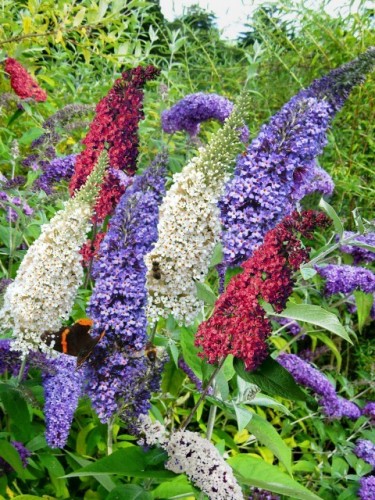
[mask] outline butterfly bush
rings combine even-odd
[[[306,387],[310,388],[313,392],[319,396],[319,403],[322,407],[323,412],[330,418],[335,419],[346,417],[354,420],[361,416],[361,410],[353,403],[337,395],[333,386],[324,374],[307,362],[303,360],[297,355],[283,353],[278,356],[277,361],[292,375],[296,382]]]
[[[354,86],[364,81],[364,75],[372,69],[375,56],[375,49],[371,48],[355,60],[331,72],[294,96],[268,123],[262,127],[258,136],[249,146],[246,153],[238,158],[234,177],[227,184],[219,203],[223,230],[222,235],[225,265],[236,266],[251,255],[255,248],[261,244],[265,234],[277,224],[282,218],[290,213],[302,196],[311,192],[313,188],[329,194],[332,190],[333,184],[328,174],[322,172],[316,164],[315,158],[321,154],[327,141],[326,136],[330,123],[338,110],[342,107]]]
[[[148,445],[158,445],[165,449],[169,458],[165,465],[166,469],[178,474],[185,473],[194,484],[212,500],[243,500],[243,495],[230,467],[224,460],[211,442],[196,433],[185,430],[174,432],[169,435],[163,425],[158,422],[153,423],[147,415],[140,418],[139,431],[145,435],[144,442]]]
[[[375,402],[368,402],[365,406],[362,411],[363,415],[365,415],[369,417],[374,424],[375,422]]]
[[[370,233],[356,236],[352,243],[349,245],[341,245],[340,250],[345,253],[353,255],[354,263],[357,264],[361,262],[370,263],[375,261],[375,251],[374,251],[354,245],[356,241],[360,242],[360,243],[375,247],[375,232]],[[356,233],[349,231],[345,231],[342,237],[344,239],[346,239],[354,236]]]
[[[161,117],[162,128],[164,132],[171,134],[177,131],[183,130],[193,137],[199,133],[200,127],[200,123],[207,120],[214,119],[223,122],[233,112],[234,105],[229,99],[214,93],[209,94],[201,92],[187,95],[168,110],[163,111]],[[246,142],[249,137],[249,131],[245,125],[241,130],[241,141]]]
[[[68,317],[74,302],[77,291],[82,282],[83,272],[79,250],[85,239],[90,226],[89,222],[93,212],[93,208],[107,165],[107,154],[103,151],[95,168],[85,184],[75,197],[68,201],[63,209],[56,213],[49,223],[42,226],[41,235],[29,248],[17,272],[16,278],[6,289],[3,307],[0,311],[0,319],[3,329],[12,329],[14,336],[12,347],[24,356],[34,349],[40,348],[43,352],[50,353],[51,349],[41,341],[41,335],[46,329],[57,330],[61,327],[62,321]]]
[[[180,322],[191,323],[202,307],[203,302],[197,298],[195,283],[203,280],[207,273],[212,253],[220,238],[220,226],[217,202],[222,190],[239,144],[239,129],[243,123],[249,96],[243,95],[222,128],[211,139],[206,148],[199,150],[198,156],[192,159],[183,169],[181,173],[174,174],[172,186],[164,199],[160,209],[160,219],[158,225],[158,240],[152,250],[146,257],[145,261],[147,265],[148,312],[151,322],[155,322],[158,317],[167,317],[170,313]],[[160,264],[161,278],[157,280],[152,273],[153,263]]]
[[[349,294],[356,290],[360,290],[366,293],[375,293],[375,275],[371,270],[360,267],[357,267],[349,265],[339,265],[331,264],[324,267],[315,266],[315,268],[321,277],[322,276],[325,280],[325,293],[330,295],[342,292],[342,293]]]
[[[56,183],[62,180],[69,180],[73,174],[75,162],[77,156],[78,155],[74,154],[63,157],[58,157],[53,159],[45,165],[43,167],[43,172],[39,178],[34,182],[34,187],[43,190],[47,194],[52,194],[53,190],[52,188],[54,183]]]
[[[110,227],[100,247],[98,257],[93,266],[93,276],[95,280],[95,286],[88,308],[88,314],[94,321],[94,332],[99,333],[104,330],[105,335],[88,362],[92,371],[88,382],[87,391],[101,420],[106,422],[122,405],[127,404],[125,412],[138,414],[147,412],[149,406],[150,392],[160,371],[159,363],[151,367],[155,369],[155,377],[151,377],[148,384],[144,380],[150,370],[150,363],[144,352],[147,340],[146,329],[147,323],[145,311],[147,301],[145,283],[146,268],[143,259],[157,238],[157,225],[159,206],[165,191],[165,168],[167,161],[166,155],[162,153],[142,175],[134,178],[134,183],[126,190],[111,220]]]
[[[23,99],[28,98],[33,98],[35,101],[42,102],[47,99],[47,95],[45,91],[39,87],[37,83],[23,66],[15,59],[8,57],[5,62],[5,71],[10,77],[11,87],[17,95]]]
[[[46,422],[46,440],[48,445],[52,448],[60,448],[65,447],[68,437],[75,411],[78,405],[78,401],[83,391],[83,383],[86,375],[84,369],[76,370],[76,358],[60,353],[57,359],[50,360],[49,370],[43,372],[42,380],[45,400],[44,410]]]
[[[374,497],[375,485],[375,475],[370,475],[372,476],[362,477],[359,482],[360,483],[360,487],[358,491],[358,497],[362,500],[374,500],[375,496]]]
[[[354,452],[357,456],[358,457],[362,459],[371,465],[375,468],[375,444],[371,441],[363,439],[357,441],[356,446],[354,450]]]
[[[100,152],[107,142],[109,150],[109,164],[114,169],[120,169],[131,175],[135,173],[139,142],[138,133],[139,121],[144,117],[143,110],[143,87],[148,80],[152,80],[159,74],[159,70],[152,66],[143,67],[139,66],[121,74],[121,78],[117,79],[113,87],[109,92],[99,103],[96,108],[96,115],[83,142],[86,147],[78,156],[75,163],[75,171],[70,183],[70,190],[71,194],[82,185],[93,168]],[[117,176],[109,173],[104,181],[96,208],[96,217],[100,222],[108,215],[112,213],[124,191]]]
[[[314,228],[325,227],[330,223],[324,214],[306,210],[300,214],[296,212],[287,217],[266,235],[264,242],[243,265],[243,273],[233,277],[224,293],[217,300],[213,314],[208,320],[200,324],[196,337],[196,345],[204,350],[201,354],[210,363],[216,363],[229,354],[244,360],[246,370],[255,370],[266,358],[268,351],[266,340],[272,331],[271,323],[259,301],[260,297],[273,306],[276,312],[281,312],[293,290],[294,281],[293,274],[308,257],[308,251],[303,249],[298,237],[298,233],[311,238]]]

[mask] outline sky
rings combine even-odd
[[[203,8],[216,14],[218,27],[223,33],[223,37],[229,39],[235,39],[240,32],[244,30],[244,24],[248,16],[250,16],[257,6],[266,2],[263,0],[160,0],[160,6],[165,17],[170,21],[183,14],[184,9],[194,4],[198,4]],[[326,8],[327,12],[334,16],[346,14],[348,10],[347,6],[350,0],[331,0]],[[353,0],[351,10],[356,11],[361,0]],[[307,0],[304,5],[314,6],[319,3],[315,0]]]

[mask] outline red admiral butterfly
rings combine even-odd
[[[94,322],[90,319],[79,319],[71,327],[62,327],[58,332],[44,332],[41,336],[41,340],[50,346],[54,341],[53,349],[62,353],[77,357],[77,363],[76,368],[79,369],[92,353],[95,347],[105,334],[104,330],[97,338],[92,338],[89,333],[89,332]]]

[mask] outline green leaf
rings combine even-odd
[[[169,481],[166,481],[159,485],[156,489],[152,491],[152,496],[156,499],[166,499],[184,495],[193,494],[194,490],[191,484],[187,479],[185,475],[181,475],[176,477]]]
[[[177,368],[178,366],[179,351],[178,349],[175,342],[171,339],[170,339],[168,343],[168,347],[172,358],[176,366]]]
[[[344,232],[344,228],[342,223],[338,215],[332,206],[327,203],[322,197],[319,203],[319,207],[323,209],[332,220],[334,225],[335,230],[341,238]]]
[[[303,500],[321,500],[321,498],[308,490],[282,471],[277,467],[269,464],[260,459],[248,455],[240,454],[228,460],[228,464],[232,467],[236,474],[241,476],[241,482],[279,494],[284,495],[288,498],[295,498]]]
[[[370,314],[371,309],[373,304],[374,298],[373,294],[368,294],[361,291],[354,291],[354,295],[357,308],[358,324],[359,331],[362,333],[363,326],[364,326]]]
[[[197,297],[205,303],[212,306],[215,304],[217,298],[216,296],[208,285],[204,283],[196,282]]]
[[[21,137],[18,142],[23,145],[30,145],[34,140],[38,138],[44,133],[45,133],[45,130],[35,127],[31,127],[33,128],[28,129]]]
[[[284,413],[289,415],[291,413],[290,412],[287,407],[278,401],[268,396],[258,393],[253,399],[247,402],[247,404],[254,406],[274,407],[275,408],[279,409],[284,412]]]
[[[235,368],[234,370],[233,363],[234,359],[233,355],[228,355],[226,358],[222,368],[221,371],[224,375],[227,381],[231,380],[233,377],[235,373]]]
[[[0,440],[0,455],[16,472],[19,476],[23,478],[24,474],[24,470],[20,456],[17,450],[8,442],[4,440]]]
[[[317,273],[317,272],[314,268],[306,266],[306,267],[302,265],[300,267],[300,271],[302,276],[304,280],[308,280],[313,278]]]
[[[364,234],[365,230],[365,229],[362,218],[359,212],[358,208],[357,208],[352,211],[352,212],[355,224],[360,234]]]
[[[336,345],[332,340],[331,338],[330,338],[322,332],[311,332],[310,335],[314,338],[316,338],[320,340],[328,346],[335,356],[337,361],[337,370],[340,371],[341,366],[342,362],[342,358],[340,353]]]
[[[140,447],[134,446],[129,446],[129,447],[122,449],[116,451],[110,455],[88,465],[84,468],[64,476],[65,478],[74,477],[79,477],[114,474],[137,477],[138,478],[148,478],[167,479],[175,476],[172,472],[164,470],[146,470],[146,453]]]
[[[56,492],[56,496],[62,498],[66,498],[70,495],[66,485],[67,481],[63,477],[65,473],[64,468],[54,454],[48,454],[40,454],[39,459],[41,463],[47,470],[49,474],[52,483],[54,487]]]
[[[233,404],[233,407],[236,415],[238,431],[239,432],[246,428],[246,427],[252,419],[254,415],[254,414],[244,407],[239,405]]]
[[[15,121],[24,113],[24,109],[17,109],[10,118],[7,124],[8,127]]]
[[[246,427],[261,443],[270,449],[285,466],[290,475],[292,475],[292,454],[290,449],[284,442],[273,426],[266,420],[254,413],[252,418]]]
[[[162,377],[162,381],[161,388],[164,393],[168,393],[174,396],[178,395],[180,391],[182,383],[186,376],[184,372],[177,368],[175,362],[171,360],[166,363],[163,373]]]
[[[270,305],[264,304],[263,306],[266,311],[274,316],[289,318],[318,326],[327,330],[339,336],[352,344],[352,342],[347,332],[340,322],[335,314],[327,311],[320,306],[309,304],[299,304],[289,303],[285,309],[280,313],[275,313]]]
[[[85,16],[86,10],[85,6],[84,8],[83,6],[78,12],[74,18],[73,21],[73,27],[78,27],[82,22]]]
[[[107,491],[111,491],[116,487],[116,483],[112,480],[108,474],[106,475],[97,475],[93,474],[93,476]],[[81,467],[85,467],[87,465],[91,464],[92,462],[79,456],[77,456],[72,453],[68,451],[66,451],[67,454],[78,463]]]
[[[210,262],[209,267],[212,268],[221,263],[223,259],[223,248],[222,243],[218,242],[214,248],[212,256]]]
[[[290,373],[277,362],[270,357],[267,357],[266,359],[258,369],[252,372],[246,371],[243,361],[235,358],[234,366],[236,371],[239,376],[248,382],[255,384],[263,391],[268,394],[281,396],[287,399],[294,400],[301,400],[303,401],[307,399],[306,395],[296,383]]]
[[[31,430],[30,414],[26,403],[18,391],[12,389],[6,384],[0,384],[0,398],[9,417],[12,424],[12,429],[16,439],[22,442],[25,442],[29,440],[32,433]]]
[[[218,374],[216,376],[216,380],[215,385],[222,400],[223,401],[227,401],[229,397],[229,386],[224,374],[221,370],[220,370]]]
[[[106,495],[106,500],[152,500],[153,498],[150,492],[146,491],[141,487],[135,484],[124,485],[118,486],[111,491],[107,497]]]
[[[353,240],[348,244],[350,245],[366,249],[367,250],[375,253],[375,247],[371,245],[358,241]]]
[[[194,345],[195,336],[194,332],[190,329],[183,327],[180,331],[180,343],[183,356],[185,361],[199,379],[203,379],[202,368],[202,360],[198,356],[199,349]]]

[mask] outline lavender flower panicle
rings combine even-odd
[[[45,166],[42,175],[35,181],[34,186],[35,187],[42,190],[47,194],[52,194],[52,185],[63,180],[69,180],[74,172],[74,167],[75,161],[77,154],[73,154],[63,157],[55,158]]]
[[[326,134],[330,123],[335,114],[343,105],[353,87],[364,80],[364,75],[373,68],[375,56],[375,50],[371,48],[355,60],[329,73],[322,78],[313,82],[308,89],[303,90],[291,99],[268,123],[262,127],[258,136],[249,146],[245,155],[239,156],[235,170],[234,178],[227,183],[225,191],[219,203],[223,229],[222,238],[224,250],[224,263],[231,266],[238,265],[251,256],[255,248],[261,244],[265,234],[294,209],[296,202],[305,194],[311,191],[308,181],[313,174],[318,176],[311,186],[329,193],[332,187],[330,179],[317,168],[315,161],[316,157],[321,154],[327,141]],[[312,168],[313,173],[305,173]]]
[[[46,438],[47,444],[52,448],[63,448],[66,444],[73,419],[74,413],[78,405],[78,400],[82,393],[85,376],[85,369],[76,370],[76,358],[62,354],[57,358],[48,361],[56,372],[46,371],[43,372],[43,383],[45,398]]]
[[[177,131],[184,130],[193,138],[199,133],[200,127],[200,123],[207,120],[214,119],[223,122],[231,114],[234,106],[232,102],[226,98],[217,94],[198,92],[198,93],[187,95],[168,110],[163,111],[161,118],[163,131],[171,134]],[[241,141],[246,143],[249,138],[249,133],[248,128],[244,126],[241,133]]]
[[[326,377],[317,369],[307,362],[298,357],[297,355],[283,353],[278,356],[277,360],[293,377],[297,383],[309,388],[319,396],[320,396],[319,403],[322,407],[324,413],[330,418],[335,419],[345,417],[352,419],[358,419],[361,415],[361,410],[353,403],[341,397],[337,396],[335,389]]]
[[[368,402],[362,410],[362,414],[370,418],[373,423],[375,424],[375,402]]]
[[[354,452],[357,456],[357,457],[362,459],[371,465],[375,468],[375,445],[372,441],[363,439],[357,441],[356,446],[354,450]]]
[[[329,196],[334,192],[334,184],[332,179],[328,173],[314,162],[313,160],[312,165],[308,165],[304,168],[297,168],[293,175],[293,180],[294,184],[290,196],[293,202],[297,203],[306,196],[315,192],[319,192],[322,194]]]
[[[328,295],[339,293],[349,294],[356,290],[360,290],[366,293],[375,293],[375,275],[371,270],[360,267],[357,267],[349,265],[337,265],[331,264],[324,267],[315,266],[315,268],[320,275],[326,280],[325,287],[325,293]]]
[[[356,236],[352,243],[349,245],[344,245],[340,246],[340,250],[345,253],[353,255],[354,260],[354,264],[359,264],[357,263],[364,262],[369,263],[375,261],[375,252],[355,245],[355,241],[357,241],[375,247],[375,231],[370,233]],[[343,239],[346,239],[350,237],[355,235],[356,233],[349,231],[345,231],[343,235]]]
[[[157,238],[158,209],[165,191],[165,167],[167,160],[166,154],[157,157],[149,169],[135,179],[122,197],[111,220],[111,225],[100,247],[98,260],[94,262],[93,273],[96,283],[88,308],[88,314],[94,321],[94,334],[105,330],[104,337],[89,360],[91,372],[86,389],[101,420],[106,421],[125,403],[124,413],[138,415],[148,411],[151,388],[156,386],[162,360],[151,366],[144,351],[147,340],[146,329],[147,323],[145,310],[147,298],[145,285],[146,267],[143,259],[145,254],[149,252]]]
[[[360,487],[358,491],[358,495],[360,499],[361,500],[375,500],[375,475],[371,475],[371,476],[362,477],[359,481],[360,485]]]
[[[16,351],[10,349],[11,339],[0,339],[0,375],[2,375],[6,372],[13,376],[17,376],[19,373],[21,365],[21,360],[20,353]],[[27,364],[24,371],[24,376],[26,378],[29,367]]]

